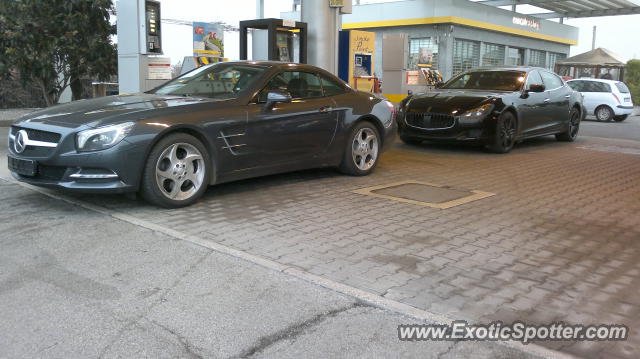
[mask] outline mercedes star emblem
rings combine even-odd
[[[14,144],[14,148],[17,154],[18,153],[23,153],[26,148],[26,144],[28,140],[28,136],[26,131],[24,130],[19,130],[15,138]]]

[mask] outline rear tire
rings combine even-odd
[[[355,125],[352,129],[348,137],[344,153],[342,162],[339,168],[342,173],[354,176],[364,176],[369,174],[373,171],[377,164],[381,149],[381,139],[378,131],[375,125],[367,121],[363,121]]]
[[[628,117],[630,115],[622,115],[620,116],[615,116],[614,119],[616,122],[621,122],[625,121]]]
[[[514,146],[516,141],[517,121],[513,113],[506,111],[500,115],[496,123],[496,130],[493,142],[488,145],[488,149],[492,152],[501,154],[510,152]]]
[[[614,116],[614,112],[613,111],[610,107],[605,105],[602,105],[595,109],[595,114],[597,121],[607,122],[612,120]]]
[[[569,142],[573,142],[576,138],[578,134],[580,125],[580,121],[581,117],[580,112],[576,108],[572,108],[569,115],[569,122],[568,126],[567,131],[562,133],[556,134],[556,139],[559,141]]]
[[[141,195],[148,203],[167,208],[177,208],[191,205],[201,197],[207,189],[213,169],[209,154],[203,143],[193,136],[183,133],[173,133],[160,140],[150,152],[145,165],[141,185]]]

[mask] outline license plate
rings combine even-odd
[[[625,97],[624,102],[630,102],[631,99],[630,98],[626,98]]]
[[[26,176],[35,176],[37,172],[37,165],[36,161],[31,160],[21,159],[15,158],[11,156],[8,156],[8,166],[9,170],[21,175]]]

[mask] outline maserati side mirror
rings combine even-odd
[[[536,93],[540,93],[545,91],[546,87],[544,84],[530,84],[529,87],[528,92]]]
[[[530,84],[522,93],[520,97],[524,99],[528,98],[530,93],[539,93],[544,92],[546,88],[544,84]]]

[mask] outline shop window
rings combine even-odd
[[[474,41],[455,39],[453,53],[453,73],[455,74],[479,67],[480,44]]]
[[[530,66],[539,67],[543,68],[546,67],[546,55],[545,51],[534,50],[530,50],[529,53],[529,58],[528,65]]]
[[[555,53],[549,53],[549,62],[548,64],[547,69],[552,70],[554,70],[555,65],[557,61],[567,58],[565,54]]]
[[[499,66],[504,65],[505,55],[505,46],[501,45],[484,43],[482,45],[482,66],[491,67]]]
[[[516,48],[509,48],[507,52],[507,65],[514,66],[519,66],[524,65],[524,49]]]
[[[409,47],[408,70],[417,70],[419,64],[427,65],[431,65],[432,68],[437,69],[438,65],[438,46],[434,38],[412,38],[409,43]]]

